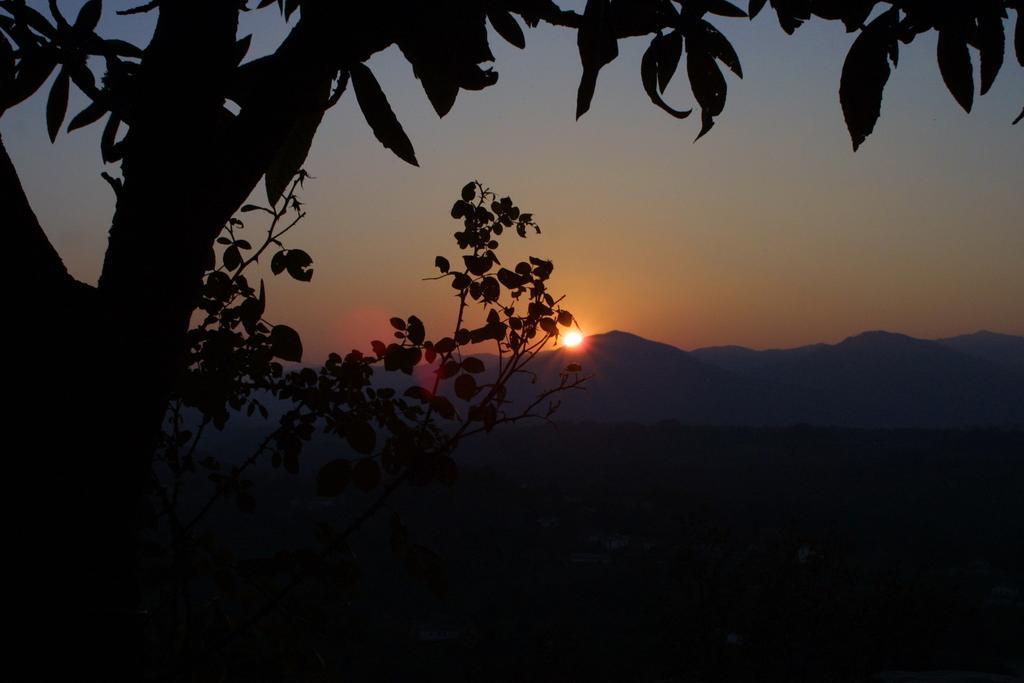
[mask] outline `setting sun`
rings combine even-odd
[[[583,334],[577,331],[571,331],[564,335],[563,342],[564,346],[569,347],[575,347],[581,344],[584,338]]]

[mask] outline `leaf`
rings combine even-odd
[[[353,471],[352,480],[356,487],[365,492],[371,491],[379,484],[381,477],[380,467],[376,461],[372,459],[366,458],[357,462]]]
[[[456,346],[455,340],[449,337],[444,337],[433,346],[438,354],[448,354],[455,350]]]
[[[658,90],[658,81],[659,67],[658,54],[663,49],[660,44],[667,39],[659,34],[652,41],[641,60],[641,76],[643,87],[653,103],[674,117],[680,119],[687,118],[693,110],[676,110],[664,102]]]
[[[1018,123],[1022,120],[1024,120],[1024,109],[1023,107],[1021,113],[1012,123],[1012,125],[1016,125]]]
[[[18,20],[23,21],[35,31],[48,38],[53,39],[56,37],[56,31],[49,21],[39,12],[29,6],[22,0],[18,0],[17,5]],[[8,1],[3,4],[13,4]]]
[[[286,265],[289,275],[296,280],[307,282],[311,280],[313,275],[312,264],[312,258],[305,251],[298,249],[291,249],[287,251]]]
[[[966,38],[962,31],[949,29],[939,31],[937,50],[937,59],[941,75],[948,89],[958,103],[965,111],[970,112],[973,104],[974,91],[973,68]]]
[[[84,93],[90,93],[95,92],[96,86],[95,76],[85,63],[86,62],[69,64],[64,67],[70,74],[72,84],[76,86]]]
[[[471,400],[477,391],[477,385],[475,380],[470,374],[461,374],[456,379],[454,386],[455,394],[461,399],[467,401]]]
[[[496,301],[500,296],[501,290],[498,280],[492,276],[488,276],[481,283],[481,292],[482,296],[485,301]]]
[[[209,274],[206,283],[206,295],[219,300],[225,300],[231,295],[231,278],[221,271],[214,271]]]
[[[434,398],[432,393],[426,388],[419,386],[412,386],[403,393],[404,396],[415,399],[423,403],[429,402]]]
[[[983,95],[987,93],[993,84],[1002,66],[1005,52],[1005,36],[1003,23],[997,10],[984,12],[979,16],[978,25],[978,48],[980,52],[980,67],[981,79],[980,94]]]
[[[361,420],[355,420],[345,425],[345,433],[346,439],[351,447],[359,453],[368,454],[372,452],[376,443],[376,434],[373,428],[367,421]]]
[[[890,76],[889,52],[896,40],[894,35],[899,15],[890,10],[877,18],[860,33],[853,43],[845,60],[840,81],[840,101],[847,127],[851,137],[855,152],[873,131],[880,114],[884,88]]]
[[[295,330],[285,325],[276,325],[272,328],[270,336],[271,350],[273,356],[286,361],[301,362],[303,350],[300,336]]]
[[[431,408],[442,417],[445,419],[453,419],[457,417],[457,413],[452,403],[448,398],[441,396],[436,396],[431,402]]]
[[[47,129],[51,142],[54,142],[64,121],[67,109],[70,83],[70,77],[67,69],[61,69],[52,85],[46,105],[46,113]]]
[[[701,41],[688,39],[686,44],[687,50],[687,70],[692,89],[700,107],[712,116],[717,116],[723,111],[726,100],[727,86],[724,77],[713,56],[707,51],[705,45]]]
[[[89,34],[93,32],[98,24],[102,10],[102,4],[101,0],[88,0],[81,8],[74,23],[74,29],[78,32]]]
[[[664,92],[675,73],[682,55],[683,43],[682,35],[677,31],[671,31],[660,43],[657,55],[657,79],[659,92]]]
[[[497,274],[497,278],[503,286],[509,289],[516,289],[524,284],[525,278],[518,274],[502,267]]]
[[[335,497],[341,494],[347,486],[352,477],[352,469],[350,461],[342,459],[336,459],[322,466],[316,476],[316,494],[325,497]]]
[[[39,49],[25,52],[18,65],[18,72],[11,92],[5,95],[4,102],[5,106],[10,107],[16,105],[36,92],[51,74],[57,63],[56,52],[49,49]]]
[[[423,323],[417,316],[409,316],[407,334],[410,342],[415,345],[419,345],[423,343],[425,339],[425,328]]]
[[[713,25],[705,21],[700,21],[697,25],[701,35],[700,39],[707,51],[715,58],[723,63],[740,78],[743,78],[743,73],[739,58],[732,45]]]
[[[552,313],[552,310],[548,307],[541,303],[535,302],[531,302],[528,307],[528,313],[531,318],[538,318]]]
[[[225,249],[222,259],[225,268],[229,271],[234,271],[241,265],[242,259],[238,246],[232,245]]]
[[[714,125],[714,116],[710,114],[708,110],[702,110],[701,114],[702,126],[695,140],[695,142],[700,139],[712,129]]]
[[[611,10],[609,0],[587,0],[582,22],[577,34],[577,42],[583,70],[580,84],[578,88],[576,118],[578,119],[588,111],[595,91],[598,74],[601,68],[615,59],[618,55],[618,48],[613,26],[611,24]]]
[[[471,274],[479,276],[484,275],[490,268],[492,264],[492,258],[488,256],[482,256],[464,255],[463,258],[466,266]]]
[[[525,49],[525,37],[521,28],[513,16],[505,10],[489,6],[486,12],[488,19],[495,30],[502,38],[511,44],[521,49]]]
[[[451,110],[458,96],[459,86],[452,78],[443,74],[423,69],[418,64],[414,64],[414,75],[419,78],[431,104],[439,117],[443,118]]]
[[[479,358],[473,357],[468,357],[463,360],[461,365],[462,369],[469,373],[478,374],[485,371],[485,365]]]
[[[748,17],[752,20],[757,16],[766,4],[767,0],[750,0],[748,8]]]
[[[261,300],[253,298],[246,298],[237,309],[238,314],[246,329],[251,333],[259,322],[265,310],[265,299]],[[265,296],[262,291],[260,296]]]
[[[714,123],[714,117],[719,115],[724,108],[728,87],[715,59],[706,49],[702,42],[695,38],[688,38],[686,42],[687,58],[687,71],[692,90],[702,110],[702,128],[696,139],[698,140],[710,130]]]
[[[72,118],[67,127],[67,132],[71,132],[89,125],[99,120],[107,111],[106,107],[94,102],[92,102]]]
[[[806,21],[810,19],[810,3],[805,0],[773,0],[771,4],[775,8],[779,23],[786,34],[791,35]]]
[[[419,363],[422,358],[422,353],[421,349],[414,347],[403,347],[397,344],[390,344],[387,348],[384,358],[385,364],[385,370],[390,371],[399,370],[406,374],[411,375],[415,366]],[[402,333],[396,333],[399,337]]]
[[[306,160],[316,132],[323,118],[326,109],[320,109],[299,115],[265,172],[265,184],[267,197],[270,205],[274,207]]]
[[[275,253],[271,260],[271,265],[270,263],[271,270],[274,275],[278,275],[286,269],[287,265],[287,250],[282,250]]]
[[[402,331],[406,329],[406,322],[402,318],[396,317],[391,317],[389,320],[390,325],[397,330]]]
[[[50,12],[56,22],[58,29],[66,29],[70,27],[66,19],[60,11],[57,0],[49,0],[48,4]]]
[[[141,59],[143,55],[142,49],[126,41],[118,39],[109,39],[103,41],[104,47],[109,51],[116,55],[132,58]]]
[[[707,11],[713,14],[729,17],[742,18],[748,16],[746,12],[726,0],[706,0],[707,4]]]
[[[463,201],[467,203],[472,202],[476,194],[476,182],[469,182],[461,189],[461,197]],[[455,216],[455,211],[453,208],[453,218],[458,218],[462,216]]]
[[[351,78],[357,101],[376,138],[388,149],[392,150],[397,156],[411,165],[418,166],[413,147],[392,109],[372,72],[364,64],[355,64],[351,69]]]
[[[436,256],[434,264],[439,269],[442,274],[448,273],[450,269],[450,263],[445,257],[441,256]]]

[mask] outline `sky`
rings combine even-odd
[[[838,22],[811,23],[787,37],[768,10],[753,21],[719,18],[716,23],[740,54],[746,78],[728,76],[729,100],[712,133],[694,144],[700,117],[678,122],[652,105],[641,87],[639,65],[647,39],[620,41],[620,58],[602,71],[590,113],[573,120],[580,70],[574,32],[543,26],[526,32],[527,50],[519,51],[491,33],[499,83],[481,92],[461,92],[452,113],[439,120],[397,48],[377,54],[369,63],[416,148],[420,168],[409,167],[376,142],[350,91],[324,119],[305,167],[314,177],[303,194],[309,215],[286,244],[312,253],[315,271],[312,283],[295,283],[264,270],[269,298],[268,318],[300,330],[311,362],[388,335],[387,318],[415,314],[426,320],[429,336],[446,334],[457,307],[447,283],[430,281],[435,254],[458,258],[449,210],[466,180],[477,179],[534,214],[544,234],[502,243],[503,262],[533,255],[554,260],[552,284],[588,334],[617,328],[687,349],[724,344],[771,348],[837,341],[864,330],[884,329],[929,339],[986,329],[1024,336],[1024,124],[1009,126],[1024,102],[1024,73],[1010,53],[993,89],[966,115],[947,92],[936,67],[934,36],[924,36],[902,50],[874,135],[854,154],[838,102],[838,81],[851,38]],[[99,125],[48,142],[41,96],[37,96],[0,119],[0,130],[42,224],[74,276],[94,283],[100,271],[114,201],[99,156]],[[254,33],[254,53],[272,49],[288,27],[270,10],[247,16],[242,29]],[[145,43],[151,19],[113,17],[112,10],[133,3],[107,2],[100,33]],[[680,109],[694,106],[682,68],[665,96]],[[168,189],[168,200],[187,202],[188,178]],[[73,15],[82,3],[64,0],[60,6]]]

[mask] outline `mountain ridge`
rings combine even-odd
[[[849,427],[921,427],[1024,426],[1024,373],[1017,371],[1017,348],[1024,338],[983,332],[935,341],[877,329],[852,335],[835,344],[815,344],[789,349],[754,350],[735,346],[711,347],[690,351],[618,330],[588,336],[580,347],[556,349],[537,358],[539,376],[555,375],[570,362],[579,362],[587,373],[595,374],[586,393],[563,398],[562,418],[651,422],[668,419],[690,424],[764,426],[802,423]]]

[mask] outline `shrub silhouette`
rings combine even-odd
[[[163,674],[185,674],[213,666],[221,649],[249,632],[304,584],[315,577],[334,583],[358,570],[347,542],[401,485],[454,484],[459,469],[451,455],[463,439],[507,423],[552,415],[557,393],[580,388],[586,380],[577,364],[543,381],[540,392],[530,400],[514,402],[509,395],[510,382],[529,370],[530,360],[576,320],[548,290],[553,263],[533,256],[509,269],[498,264],[499,237],[541,232],[532,215],[474,181],[465,185],[451,212],[464,228],[455,234],[464,265],[454,270],[446,257],[437,256],[435,266],[457,294],[457,314],[450,335],[431,339],[419,317],[391,318],[395,342],[372,341],[372,351],[331,354],[319,371],[304,367],[287,371],[279,361],[301,361],[301,338],[294,329],[264,319],[266,284],[250,285],[244,271],[262,256],[270,256],[271,272],[308,282],[312,276],[312,258],[303,250],[286,248],[281,239],[306,216],[297,194],[308,175],[300,170],[281,199],[280,208],[243,205],[242,214],[267,215],[269,224],[257,247],[241,236],[252,232],[240,218],[230,218],[217,242],[222,246],[219,262],[205,274],[197,322],[189,331],[187,359],[169,402],[165,427],[155,453],[152,492],[155,514],[147,540],[150,581],[145,582],[150,631],[173,634],[170,638],[151,637],[150,650]],[[335,458],[319,467],[315,482],[317,495],[334,499],[351,487],[377,494],[371,503],[340,528],[323,522],[318,526],[319,552],[279,554],[272,575],[259,584],[263,594],[255,606],[225,607],[236,598],[238,584],[256,579],[243,570],[203,523],[218,502],[231,501],[245,514],[258,505],[248,473],[261,459],[293,475],[299,472],[303,449],[319,433],[342,440],[351,456]],[[234,415],[270,417],[266,402],[273,401],[281,417],[252,453],[238,463],[199,449],[206,429],[224,429]],[[445,590],[443,566],[433,550],[410,541],[410,531],[392,510],[392,549],[413,575],[437,593]],[[410,387],[402,391],[373,380],[379,369],[409,376]],[[183,489],[195,488],[204,476],[211,483],[201,505],[183,505]],[[220,595],[213,609],[194,606],[195,596],[214,590]],[[237,608],[235,625],[215,617]],[[482,347],[495,353],[490,362],[473,355]]]

